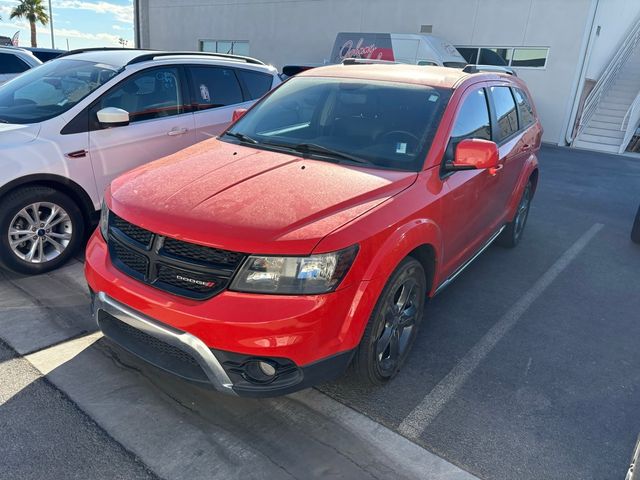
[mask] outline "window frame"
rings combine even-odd
[[[492,118],[492,125],[495,125],[492,129],[492,139],[499,147],[510,141],[517,135],[521,133],[523,129],[520,124],[520,118],[518,110],[518,106],[512,90],[513,85],[506,83],[493,83],[488,85],[486,89],[490,104],[490,114]],[[496,106],[494,100],[493,94],[491,91],[491,87],[500,87],[507,88],[515,105],[515,109],[517,122],[517,126],[516,130],[507,136],[497,141],[496,140],[499,136],[497,112]]]
[[[512,92],[512,95],[516,104],[516,108],[518,120],[518,131],[522,131],[528,128],[533,125],[536,121],[535,111],[531,102],[529,95],[521,88],[511,84],[510,88]],[[516,90],[520,92],[526,104],[528,104],[531,109],[532,113],[532,121],[523,126],[519,105],[516,98],[515,92]]]
[[[476,49],[475,59],[476,65],[478,61],[481,49],[499,50],[502,49],[511,50],[511,57],[508,62],[507,66],[516,69],[539,70],[546,70],[549,60],[551,48],[548,46],[536,46],[532,45],[522,46],[495,45],[491,46],[487,45],[481,45],[477,46],[471,45],[456,45],[455,48]],[[516,50],[542,50],[546,50],[545,61],[543,66],[528,66],[512,65]]]
[[[218,51],[218,43],[226,42],[227,43],[231,43],[232,49],[231,55],[245,55],[243,54],[237,54],[233,52],[236,43],[242,43],[247,45],[247,55],[249,55],[250,49],[250,40],[241,40],[219,39],[215,39],[205,38],[198,40],[198,48],[200,52],[221,53],[227,54],[227,52],[222,52]],[[204,50],[204,42],[216,42],[215,51],[211,52],[210,50]]]
[[[98,121],[96,116],[97,110],[94,110],[102,100],[116,89],[121,87],[123,83],[130,80],[137,75],[147,73],[151,71],[172,68],[178,70],[178,80],[180,83],[180,87],[184,109],[183,113],[178,114],[167,117],[161,119],[177,117],[193,113],[191,109],[191,100],[190,91],[187,87],[185,73],[183,65],[179,64],[164,64],[138,70],[123,78],[102,94],[72,119],[63,129],[61,133],[65,134],[78,133],[84,133],[84,130],[80,131],[75,127],[71,132],[66,128],[84,115],[88,118],[87,132],[103,130],[109,127],[102,127]],[[129,124],[140,124],[153,121],[158,121],[159,117],[153,119],[143,120],[136,122],[132,122]]]
[[[227,108],[251,101],[248,99],[250,95],[246,87],[237,72],[238,68],[234,66],[218,65],[212,64],[197,63],[193,64],[187,64],[183,65],[185,77],[186,77],[186,88],[189,93],[190,102],[189,106],[191,113],[196,114],[208,111],[216,111],[222,108]],[[194,103],[196,99],[194,90],[192,92],[193,77],[191,72],[191,68],[214,68],[232,70],[241,91],[242,101],[238,103],[224,106],[214,107],[206,109],[198,109]]]
[[[494,107],[489,95],[488,88],[492,85],[486,82],[473,84],[466,88],[458,104],[453,118],[448,128],[448,137],[446,146],[443,155],[440,168],[440,178],[443,180],[458,171],[447,169],[447,165],[452,162],[455,156],[455,149],[457,145],[453,145],[452,142],[455,137],[452,136],[459,115],[465,102],[471,95],[480,90],[484,90],[484,97],[487,109],[489,123],[490,137],[489,141],[495,142],[495,114]],[[461,140],[474,137],[467,137]]]

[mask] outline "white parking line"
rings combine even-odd
[[[423,433],[442,410],[446,404],[459,389],[487,355],[491,352],[496,345],[511,329],[534,302],[553,282],[580,253],[603,227],[601,223],[596,223],[575,242],[498,321],[474,346],[450,372],[435,386],[400,424],[399,429],[400,433],[411,439],[416,439]]]

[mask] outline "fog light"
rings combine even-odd
[[[274,366],[268,363],[261,361],[258,364],[261,371],[266,375],[270,377],[270,376],[274,376],[276,372],[276,370]]]
[[[268,383],[275,380],[277,371],[276,366],[268,362],[260,360],[253,360],[248,362],[244,366],[244,375],[246,379],[254,383]]]

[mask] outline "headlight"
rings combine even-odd
[[[102,235],[105,240],[108,240],[108,232],[109,210],[105,202],[103,199],[101,210],[99,227]]]
[[[346,249],[331,253],[299,257],[251,256],[246,260],[230,286],[231,290],[254,293],[289,294],[318,294],[332,291],[338,286],[348,271],[356,256],[359,247],[355,245]]]

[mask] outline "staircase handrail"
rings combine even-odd
[[[625,132],[623,140],[618,153],[623,153],[626,149],[627,146],[633,137],[636,130],[640,124],[640,93],[639,91],[633,102],[627,111],[621,125],[620,130]],[[625,127],[625,121],[627,122]]]
[[[578,136],[582,132],[595,112],[599,103],[604,93],[608,92],[611,85],[617,78],[622,67],[634,50],[640,40],[640,15],[636,20],[634,25],[614,56],[607,66],[597,82],[595,86],[586,99],[582,113],[579,121],[578,130]]]

